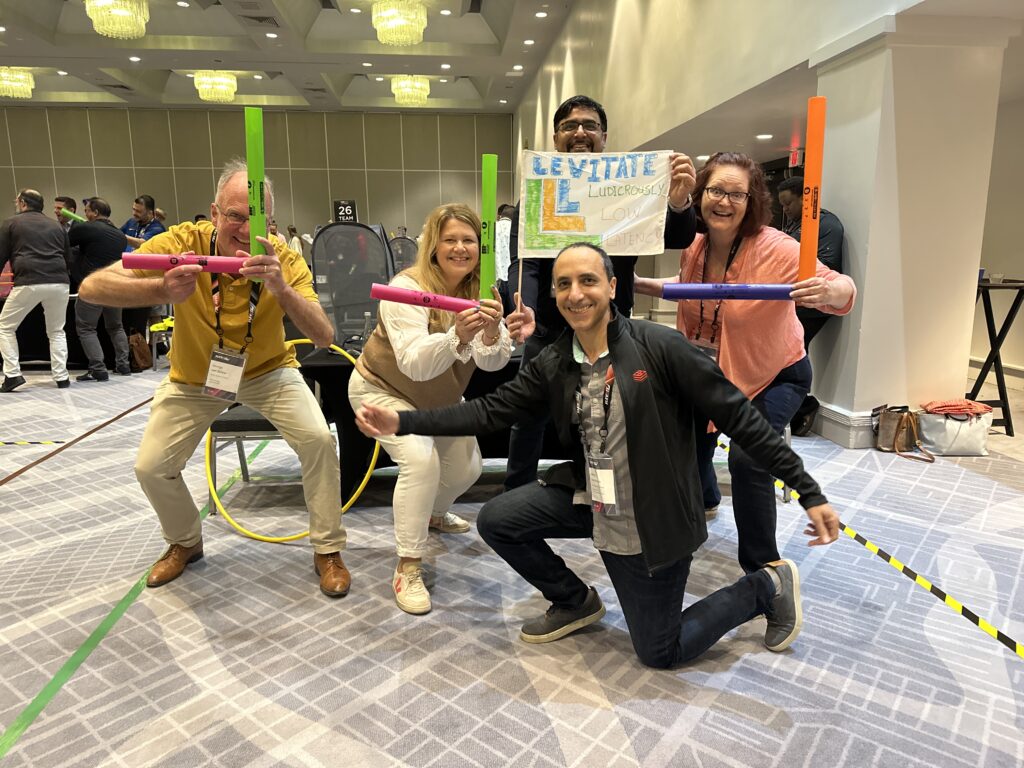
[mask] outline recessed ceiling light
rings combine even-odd
[[[141,58],[137,56],[131,56],[130,58],[129,56],[129,61],[134,62],[140,62]]]
[[[6,32],[6,27],[2,26],[0,26],[0,33]]]
[[[513,70],[518,71],[522,71],[523,69],[523,65],[518,64],[513,66]]]
[[[440,15],[446,16],[450,16],[452,12],[453,11],[446,9],[444,9],[440,11]]]
[[[499,102],[501,104],[506,104],[508,103],[506,99],[500,99]]]
[[[350,12],[356,14],[358,14],[362,12],[362,10],[358,8],[354,7],[350,8]]]
[[[524,41],[524,45],[528,45],[528,46],[536,44],[535,43],[535,41],[531,39],[527,39],[525,40]]]
[[[178,0],[177,5],[177,6],[182,8],[186,8],[190,7],[190,4],[184,0]]]
[[[382,76],[376,76],[374,80],[378,82],[382,82],[386,79]]]
[[[63,70],[57,70],[57,74],[61,76],[65,76],[69,73]]]
[[[447,83],[449,79],[445,78],[441,78],[440,77],[439,82],[443,83]]]
[[[536,18],[540,18],[542,19],[547,17],[548,15],[545,11],[540,11],[534,14]]]
[[[371,67],[373,66],[372,63],[368,62],[363,62],[362,65],[364,67]]]
[[[194,78],[194,74],[192,73],[188,73],[187,72],[186,77],[190,78]]]
[[[266,37],[270,39],[276,39],[278,36],[278,34],[273,32],[266,32]]]
[[[763,133],[765,134],[757,134],[755,138],[762,141],[769,140],[773,139],[773,134]]]
[[[451,65],[446,63],[444,63],[440,65],[440,66],[442,70],[449,70],[451,69]]]
[[[710,155],[699,155],[695,158],[699,161],[703,161],[702,162],[706,161],[710,159]]]
[[[254,75],[254,77],[255,80],[261,80],[263,79],[263,75],[259,74]]]

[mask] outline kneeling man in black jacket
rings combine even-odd
[[[609,257],[599,247],[581,242],[562,249],[552,269],[557,307],[572,328],[522,368],[516,378],[484,397],[440,410],[401,412],[364,404],[356,418],[364,434],[474,435],[504,429],[526,415],[549,412],[563,444],[572,449],[574,460],[551,468],[544,480],[503,493],[483,505],[476,524],[485,541],[553,604],[545,614],[522,625],[520,639],[536,644],[556,640],[599,620],[606,611],[595,589],[586,585],[546,543],[549,538],[592,538],[605,564],[623,612],[637,656],[646,665],[665,669],[698,657],[728,631],[762,614],[768,618],[765,645],[774,652],[787,648],[799,633],[802,623],[798,567],[790,560],[779,560],[681,610],[693,553],[707,537],[693,438],[694,409],[707,416],[760,463],[798,492],[809,519],[810,545],[826,545],[837,539],[839,519],[797,456],[715,364],[674,329],[621,317],[612,303],[616,282]],[[513,334],[524,318],[513,313],[508,320]]]

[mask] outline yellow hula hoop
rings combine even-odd
[[[237,531],[243,535],[256,540],[272,543],[286,543],[304,538],[309,535],[309,530],[297,534],[276,537],[259,534],[244,528],[233,519],[224,507],[214,485],[211,470],[211,457],[213,441],[212,431],[208,431],[206,438],[205,451],[206,476],[209,492],[220,515]],[[380,443],[376,441],[369,467],[361,482],[351,497],[341,508],[341,514],[345,513],[359,497],[366,486],[374,470],[380,448]],[[355,365],[355,359],[347,351],[335,345],[331,345],[330,349],[341,354]],[[287,340],[289,345],[314,343],[309,339]]]

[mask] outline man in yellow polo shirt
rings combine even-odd
[[[220,177],[209,220],[176,225],[146,242],[146,253],[215,255],[247,258],[238,275],[203,273],[199,265],[181,265],[164,272],[125,270],[120,261],[91,275],[82,283],[79,296],[92,303],[108,306],[176,305],[170,373],[156,391],[134,471],[159,518],[169,548],[151,569],[146,586],[158,587],[180,576],[188,564],[203,558],[200,515],[180,473],[217,415],[227,408],[232,399],[254,408],[275,425],[299,456],[310,523],[310,536],[321,592],[334,598],[348,594],[351,578],[339,554],[346,546],[346,533],[341,521],[339,469],[334,439],[314,397],[300,374],[293,349],[284,344],[284,314],[320,348],[333,342],[333,326],[319,304],[309,269],[301,256],[279,242],[258,238],[268,253],[250,257],[247,170],[242,160],[229,161]],[[274,207],[270,179],[265,183],[268,217]]]

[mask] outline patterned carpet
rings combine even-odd
[[[779,545],[802,568],[805,630],[789,652],[774,655],[762,647],[763,620],[739,628],[694,664],[669,672],[646,669],[636,660],[607,576],[589,542],[565,542],[558,549],[585,580],[597,585],[609,609],[604,621],[558,643],[532,647],[517,640],[520,623],[546,609],[543,601],[482,543],[474,531],[460,536],[431,534],[432,614],[414,618],[396,608],[388,583],[394,563],[388,478],[376,479],[359,506],[346,515],[353,586],[349,597],[330,601],[317,591],[308,544],[269,545],[241,537],[216,516],[205,523],[206,559],[168,587],[139,591],[88,656],[79,650],[163,550],[155,517],[136,484],[131,466],[148,410],[142,407],[0,487],[0,726],[10,749],[1,766],[591,766],[880,766],[1005,767],[1024,765],[1024,661],[847,537],[828,548],[807,549],[798,505],[780,505]],[[1024,642],[1024,473],[1020,462],[995,453],[987,458],[941,459],[930,467],[872,451],[848,451],[815,437],[793,441],[847,523],[1007,633]],[[151,395],[160,373],[57,390],[44,374],[29,372],[30,385],[3,397],[3,440],[70,440]],[[241,524],[263,532],[293,533],[306,528],[295,459],[282,441],[273,441],[252,462],[253,484],[235,483],[224,497]],[[698,598],[736,578],[734,526],[726,503],[693,567],[688,596]],[[60,446],[0,446],[1,478]],[[490,474],[455,511],[471,520],[501,477]],[[196,458],[185,476],[205,504],[202,462]],[[220,458],[222,481],[236,468],[232,450]],[[33,721],[30,703],[46,703]],[[64,667],[65,684],[50,682]]]

